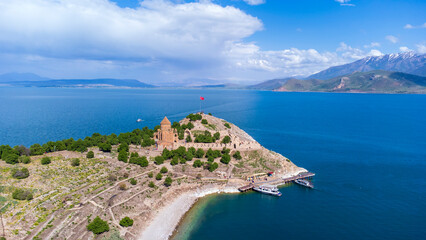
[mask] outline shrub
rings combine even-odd
[[[194,127],[193,123],[189,122],[186,126],[186,128],[190,130],[194,128],[195,126]]]
[[[233,155],[234,158],[238,160],[241,160],[242,158],[242,157],[239,151],[236,151]]]
[[[146,157],[144,156],[140,157],[131,157],[129,161],[129,163],[138,165],[142,167],[147,167],[149,163]]]
[[[121,150],[118,155],[118,160],[126,163],[128,162],[128,152],[127,152],[123,150]]]
[[[148,185],[150,188],[154,188],[155,186],[154,182],[150,181]]]
[[[130,184],[135,185],[137,184],[137,180],[133,178],[132,178],[129,180]]]
[[[193,113],[189,114],[186,118],[190,119],[190,121],[195,121],[203,119],[201,118],[203,117],[199,114],[191,114]]]
[[[154,162],[156,165],[159,165],[164,163],[164,158],[161,156],[156,156]]]
[[[229,144],[231,140],[229,136],[226,136],[222,139],[222,143],[227,144],[228,142]]]
[[[32,161],[31,160],[29,156],[20,156],[18,160],[19,162],[24,164],[28,164]]]
[[[51,163],[51,158],[49,157],[43,157],[41,160],[41,164],[43,165],[47,165]]]
[[[230,128],[232,127],[228,124],[230,123],[225,123],[224,126],[228,128]]]
[[[4,237],[0,237],[0,240],[6,240],[6,238]]]
[[[157,179],[155,180],[161,180],[163,176],[162,175],[161,173],[158,173],[155,178]]]
[[[18,200],[31,200],[33,199],[33,195],[32,194],[29,190],[17,189],[12,193],[12,198]]]
[[[111,174],[108,176],[108,180],[111,181],[116,181],[117,179],[117,177],[115,175]]]
[[[127,227],[132,226],[134,221],[130,218],[126,216],[125,218],[124,216],[124,218],[120,220],[119,224],[121,225],[119,226]]]
[[[24,167],[25,168],[15,168],[11,170],[11,174],[13,178],[19,179],[23,179],[27,178],[30,174],[29,175],[29,171],[28,169]]]
[[[186,161],[192,161],[193,158],[193,154],[191,152],[187,152],[185,158]]]
[[[120,183],[119,186],[119,190],[126,190],[127,189],[127,185],[124,183]]]
[[[173,153],[166,148],[164,148],[162,153],[162,157],[165,159],[169,159],[173,157]]]
[[[118,150],[118,152],[124,151],[127,152],[129,151],[129,145],[127,143],[124,143],[120,144],[120,145],[117,150]]]
[[[177,165],[179,163],[179,159],[178,156],[174,156],[170,163],[172,166]]]
[[[6,163],[11,164],[15,164],[19,162],[19,156],[16,154],[12,153],[7,155],[6,156],[4,159]]]
[[[194,161],[193,166],[193,167],[198,168],[202,166],[202,164],[201,160],[198,159]]]
[[[210,162],[214,162],[214,157],[210,156],[209,156],[207,161]]]
[[[195,157],[198,158],[203,158],[205,153],[203,149],[199,148],[199,150],[198,148],[195,154]]]
[[[87,225],[87,229],[97,235],[105,232],[109,231],[109,226],[107,222],[102,220],[98,215],[94,220]]]
[[[187,135],[186,140],[186,142],[192,142],[192,139],[190,135]]]
[[[39,144],[34,144],[30,146],[30,154],[33,155],[41,155],[45,152],[44,151],[41,145]]]
[[[217,132],[213,134],[213,137],[215,141],[219,140],[220,138],[220,134],[221,133]]]
[[[212,113],[208,113],[208,115],[212,116]]]
[[[165,167],[162,167],[160,171],[162,174],[169,172],[167,171],[169,170]]]
[[[112,145],[109,143],[100,143],[98,146],[100,151],[105,152],[111,152],[112,148]]]
[[[86,155],[86,158],[94,158],[94,152],[93,151],[89,151]]]
[[[164,184],[167,188],[168,187],[171,186],[172,182],[172,178],[170,177],[166,177]]]
[[[75,166],[79,166],[80,164],[80,160],[77,158],[73,158],[71,161],[71,165],[75,167]]]
[[[215,161],[213,164],[212,162],[209,166],[208,170],[211,172],[212,172],[218,168],[218,165]]]
[[[153,172],[149,172],[148,175],[149,178],[152,178],[153,176]]]
[[[204,124],[208,124],[208,121],[206,119],[202,119],[201,123]]]
[[[224,147],[221,152],[223,154],[229,154],[230,153],[230,149],[228,149],[225,147]]]
[[[230,155],[226,154],[224,154],[221,159],[220,161],[225,164],[228,164],[229,163],[231,159]]]
[[[214,142],[214,140],[210,132],[206,130],[207,131],[203,131],[205,132],[201,134],[197,134],[195,137],[195,138],[194,142],[197,143],[210,143]]]

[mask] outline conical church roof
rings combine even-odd
[[[171,123],[166,116],[165,116],[163,120],[161,121],[160,125],[171,125]]]

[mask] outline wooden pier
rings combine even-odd
[[[303,172],[305,173],[301,173],[295,176],[287,178],[284,178],[282,179],[284,182],[285,183],[291,182],[299,179],[311,178],[311,177],[315,176],[315,173],[307,172]]]
[[[241,192],[245,192],[253,189],[254,185],[255,184],[250,183],[249,185],[243,186],[237,189]]]
[[[299,179],[303,179],[310,178],[316,175],[315,174],[315,173],[308,172],[304,172],[292,177],[276,179],[277,180],[259,182],[253,183],[243,186],[237,189],[241,192],[245,192],[253,189],[254,186],[255,188],[255,184],[258,185],[267,184],[278,185],[282,185]]]

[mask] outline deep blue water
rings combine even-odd
[[[159,89],[137,90],[71,89],[0,88],[0,144],[24,145],[72,137],[76,139],[98,132],[104,134],[125,132],[145,125],[152,127],[160,122],[165,113],[174,122],[199,109],[199,96],[206,97],[203,110],[234,123],[246,131],[267,148],[285,155],[298,165],[316,173],[314,191],[297,186],[288,186],[282,189],[283,197],[278,198],[257,194],[220,195],[203,199],[184,221],[177,239],[388,239],[425,239],[426,229],[426,95],[342,94],[312,93],[286,93],[234,90],[169,90]],[[136,122],[137,117],[146,120],[141,124]]]

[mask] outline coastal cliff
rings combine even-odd
[[[288,159],[263,147],[248,134],[237,126],[222,119],[206,114],[193,114],[171,126],[177,138],[169,148],[152,144],[156,141],[152,129],[134,130],[132,134],[121,134],[118,138],[121,144],[113,144],[110,150],[104,146],[114,141],[105,136],[105,141],[79,152],[67,150],[58,151],[32,156],[29,163],[19,162],[13,165],[0,161],[1,178],[0,183],[2,190],[0,194],[6,239],[113,239],[168,239],[173,232],[182,217],[199,198],[209,194],[238,192],[237,188],[248,184],[248,178],[255,181],[276,181],[283,177],[294,176],[306,170],[297,166]],[[107,224],[108,230],[96,233],[89,231],[88,225],[97,221],[96,216]],[[32,199],[16,200],[11,196],[17,189],[32,192]],[[14,169],[26,168],[30,174],[25,179],[13,177]],[[133,138],[140,135],[142,144],[126,144],[126,138]],[[273,176],[252,177],[267,172],[273,172]],[[52,161],[48,164],[42,163],[47,157]],[[132,220],[130,224],[123,222],[126,217]]]

